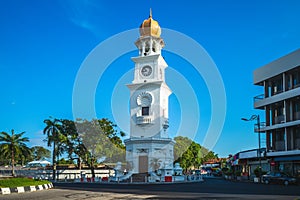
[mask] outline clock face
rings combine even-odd
[[[146,77],[151,75],[152,71],[152,70],[151,66],[147,65],[143,67],[142,66],[141,73],[142,75]]]

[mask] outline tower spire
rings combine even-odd
[[[152,18],[152,8],[150,8],[150,11],[149,18]]]

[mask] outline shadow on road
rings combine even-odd
[[[156,194],[172,194],[172,196],[182,194],[197,194],[201,193],[220,194],[227,194],[260,195],[285,195],[300,196],[300,186],[288,185],[290,186],[276,185],[267,185],[248,182],[238,182],[230,181],[219,178],[207,178],[204,182],[190,183],[166,184],[114,184],[92,183],[54,183],[54,187],[59,189],[80,190],[98,192],[105,192],[139,194],[147,194],[151,195]]]

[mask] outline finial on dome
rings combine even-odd
[[[140,26],[140,34],[142,37],[145,36],[151,36],[160,37],[161,33],[161,29],[157,21],[155,21],[152,17],[152,10],[150,7],[150,11],[149,18],[143,21],[143,22]]]
[[[149,18],[152,18],[152,9],[150,7],[150,11]]]

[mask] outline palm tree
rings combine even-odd
[[[29,141],[28,137],[22,137],[25,132],[23,132],[16,134],[15,135],[14,130],[11,130],[11,135],[5,132],[1,132],[0,135],[0,139],[1,145],[0,143],[1,154],[2,154],[7,158],[11,157],[10,158],[11,160],[12,172],[12,176],[15,176],[14,166],[15,164],[15,159],[19,157],[20,158],[22,154],[28,154],[28,153],[30,150],[25,143],[25,142],[29,142]]]
[[[52,157],[53,169],[53,180],[57,179],[56,178],[56,158],[60,152],[59,151],[58,147],[60,146],[61,134],[61,121],[57,119],[47,119],[43,121],[46,125],[46,126],[43,131],[43,133],[47,135],[46,142],[47,140],[47,144],[50,148],[51,147],[53,143],[53,153]]]

